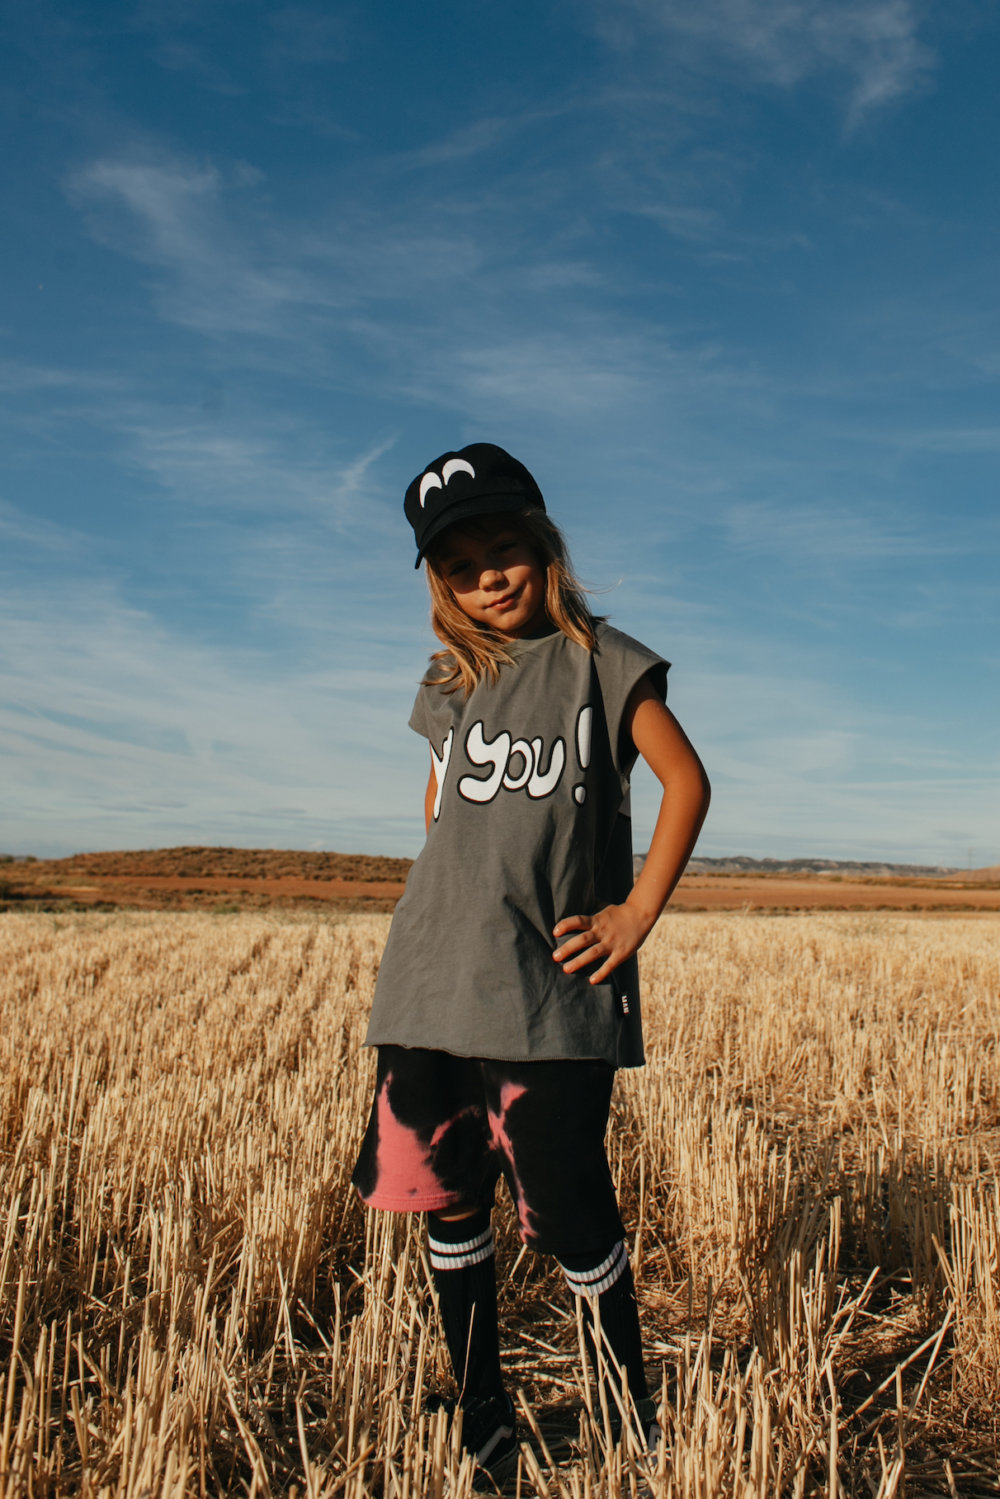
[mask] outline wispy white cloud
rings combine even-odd
[[[281,62],[310,67],[333,62],[345,62],[350,55],[353,36],[352,19],[346,11],[335,12],[319,7],[300,3],[268,8],[267,21],[273,40],[268,52],[275,51]]]
[[[153,37],[157,65],[192,73],[197,81],[215,89],[223,81],[221,92],[245,91],[215,59],[226,52],[219,45],[220,22],[224,27],[227,5],[208,0],[133,0],[126,24],[131,33]],[[243,9],[236,19],[242,46],[240,61],[246,66],[246,56],[300,68],[344,61],[349,56],[352,25],[348,14],[333,14],[319,7],[301,3]]]
[[[45,557],[49,566],[59,559],[79,561],[81,551],[87,547],[87,539],[84,534],[41,517],[32,516],[7,501],[0,499],[0,536],[8,547],[20,546]]]
[[[274,672],[251,651],[209,649],[167,631],[145,612],[126,605],[107,581],[45,596],[24,587],[5,591],[0,607],[0,631],[6,647],[0,674],[0,748],[9,758],[0,798],[0,819],[11,847],[27,851],[183,841],[283,842],[298,828],[300,846],[411,848],[419,837],[419,784],[424,774],[423,756],[400,754],[400,730],[412,698],[416,662],[401,651],[394,669],[381,660],[376,693],[365,656],[349,649],[324,668]]]
[[[167,70],[184,74],[198,84],[212,92],[226,96],[237,96],[245,92],[244,88],[203,48],[192,40],[173,35],[162,35],[153,48],[153,58],[158,65]]]
[[[398,570],[392,593],[409,580],[416,590],[394,618],[377,597],[360,609],[355,594],[348,631],[331,631],[325,661],[310,649],[273,659],[242,646],[210,647],[163,627],[146,610],[126,604],[111,580],[33,589],[26,580],[4,591],[0,605],[0,636],[6,645],[0,676],[0,748],[11,768],[0,791],[5,843],[15,851],[64,852],[68,849],[210,841],[416,852],[421,840],[418,810],[425,765],[420,745],[403,730],[426,644],[412,629],[421,616],[420,582]],[[716,792],[702,851],[915,858],[961,863],[966,846],[987,836],[997,792],[987,745],[979,759],[937,719],[890,706],[872,710],[822,673],[810,653],[749,634],[737,641],[729,621],[676,597],[669,612],[651,598],[645,618],[640,594],[631,582],[610,603],[619,625],[678,655],[670,701],[705,756]],[[287,556],[261,537],[261,572],[288,569],[289,594],[277,604],[287,626],[295,582],[315,613],[321,597],[294,551]],[[641,847],[653,823],[657,788],[640,772],[635,795],[636,835]],[[319,633],[324,618],[297,623]]]
[[[685,205],[678,203],[649,203],[638,206],[638,211],[663,225],[668,232],[680,239],[699,244],[715,241],[729,232],[723,214],[713,207]]]
[[[551,336],[547,338],[525,338],[453,352],[448,372],[456,387],[463,386],[481,404],[493,403],[495,409],[541,411],[562,416],[615,409],[640,392],[648,367],[644,371],[641,348],[625,337],[592,337],[586,351],[579,342],[568,337]]]
[[[705,259],[710,262],[747,260],[792,251],[808,251],[815,248],[813,240],[802,230],[750,230],[733,222],[731,217],[718,208],[669,200],[674,190],[668,185],[665,189],[669,201],[650,202],[638,197],[626,205],[628,209],[659,224],[676,239],[706,251]]]
[[[602,7],[598,24],[618,46],[633,45],[638,27],[646,37],[655,31],[669,38],[672,61],[684,60],[701,72],[715,59],[728,57],[759,79],[780,88],[793,89],[822,74],[836,74],[847,80],[849,123],[924,86],[935,60],[931,49],[919,38],[919,12],[911,0],[628,0],[611,19]]]
[[[179,504],[257,516],[259,521],[298,514],[333,531],[345,530],[377,535],[385,527],[385,518],[377,503],[370,470],[395,442],[393,435],[334,457],[327,442],[302,419],[258,416],[226,428],[133,403],[129,406],[105,409],[105,421],[122,439],[124,461],[143,472]]]
[[[95,370],[41,365],[28,361],[7,358],[0,361],[0,393],[13,396],[62,391],[89,393],[120,390],[124,384],[122,378]]]
[[[939,541],[900,518],[893,525],[888,518],[848,509],[825,498],[820,504],[808,505],[762,500],[727,504],[718,512],[717,523],[726,535],[727,546],[738,552],[782,557],[793,561],[838,565],[845,562],[883,564],[888,560],[938,555],[940,551]]]
[[[355,499],[359,494],[366,492],[371,468],[381,457],[392,449],[396,441],[396,436],[391,436],[371,446],[346,465],[334,490],[334,494],[337,499],[347,501]]]
[[[940,426],[916,429],[899,435],[896,440],[915,449],[938,453],[966,454],[979,453],[994,453],[1000,450],[1000,425],[990,424],[972,426],[957,424],[953,426]],[[887,434],[887,440],[893,440],[892,434]]]
[[[590,231],[583,225],[552,240],[522,215],[507,215],[500,193],[446,191],[427,201],[415,188],[375,214],[361,203],[338,203],[335,216],[325,213],[274,229],[262,207],[266,186],[202,163],[122,157],[96,160],[74,177],[70,193],[86,209],[93,234],[153,272],[152,292],[159,315],[214,340],[249,335],[253,365],[288,374],[307,366],[322,378],[394,390],[420,402],[454,405],[479,419],[488,411],[529,412],[562,421],[602,407],[609,413],[659,391],[687,405],[709,389],[760,390],[763,377],[719,343],[686,335],[683,345],[644,308],[630,308],[585,251]],[[736,243],[717,209],[643,204],[634,211],[662,217],[672,233],[693,242]],[[498,237],[491,226],[504,215],[507,233]],[[530,188],[544,201],[544,181]]]
[[[650,317],[625,316],[610,307],[569,310],[561,320],[551,315],[546,332],[538,333],[529,314],[521,318],[479,317],[465,329],[443,328],[435,338],[399,333],[399,388],[413,398],[430,399],[464,413],[477,421],[547,421],[578,428],[599,413],[605,425],[617,421],[620,433],[633,428],[644,445],[649,439],[648,421],[655,421],[660,436],[693,415],[713,409],[723,391],[733,402],[755,402],[771,382],[716,340],[680,338]]]
[[[337,299],[300,265],[291,264],[274,243],[265,223],[239,230],[239,191],[247,185],[238,170],[228,182],[214,166],[197,166],[167,158],[161,160],[104,158],[94,162],[74,175],[68,186],[73,199],[87,211],[91,230],[100,240],[163,273],[155,294],[167,317],[207,334],[231,332],[280,334],[282,314],[291,307],[325,305]]]
[[[933,714],[921,715],[900,705],[869,706],[815,663],[811,671],[793,642],[736,641],[732,627],[684,629],[682,612],[672,640],[678,659],[672,672],[669,702],[704,757],[713,788],[712,808],[698,850],[711,856],[739,852],[776,856],[864,857],[962,864],[971,843],[981,849],[980,863],[994,858],[1000,821],[1000,793],[990,753],[957,743]],[[650,774],[640,767],[635,779],[633,818],[637,843],[644,847],[655,819],[658,791]],[[645,638],[656,641],[654,622],[642,620]]]
[[[495,116],[470,120],[443,137],[400,155],[395,160],[397,165],[413,168],[424,168],[448,165],[478,157],[508,143],[513,135],[530,122],[530,118]]]
[[[481,284],[500,247],[489,236],[452,215],[452,205],[428,206],[408,217],[407,203],[374,214],[362,204],[341,203],[298,222],[272,220],[260,175],[238,165],[228,170],[175,157],[144,154],[99,158],[75,174],[67,185],[71,199],[85,212],[90,232],[102,243],[153,271],[152,291],[160,316],[212,338],[234,333],[295,345],[299,361],[304,347],[314,352],[352,346],[361,327],[357,315],[368,305],[416,309]]]
[[[158,398],[121,376],[43,366],[10,359],[0,362],[0,392],[24,398],[3,417],[11,445],[27,426],[46,429],[51,439],[74,445],[82,428],[91,446],[98,432],[111,447],[116,465],[143,475],[180,505],[270,516],[298,512],[334,530],[358,528],[378,534],[384,518],[376,501],[382,496],[372,471],[397,440],[395,434],[351,442],[346,435],[292,408],[266,409],[242,391],[238,411],[228,412],[223,393],[213,405],[211,381],[206,399],[197,405],[188,389]],[[85,538],[43,520],[33,520],[24,508],[0,497],[0,533],[40,546],[77,548]]]

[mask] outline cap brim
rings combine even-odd
[[[428,548],[436,538],[452,525],[475,518],[484,518],[491,515],[537,509],[544,511],[544,503],[534,501],[524,494],[499,493],[495,495],[481,495],[465,500],[458,500],[446,510],[437,515],[424,536],[418,550],[414,566],[418,568]]]

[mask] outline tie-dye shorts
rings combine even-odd
[[[534,1249],[552,1254],[597,1252],[624,1234],[604,1145],[614,1074],[612,1066],[596,1059],[516,1062],[454,1056],[445,1052],[379,1045],[375,1098],[352,1181],[368,1207],[409,1212],[437,1211],[460,1206],[492,1206],[497,1180],[503,1175],[517,1208],[521,1238]]]

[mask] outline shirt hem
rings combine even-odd
[[[404,1197],[397,1197],[392,1194],[376,1191],[369,1195],[363,1195],[357,1187],[359,1199],[368,1207],[380,1210],[403,1212],[432,1212],[464,1203],[466,1199],[460,1193],[447,1193],[408,1195]]]
[[[427,1050],[441,1052],[467,1060],[484,1060],[515,1063],[523,1063],[557,1061],[596,1061],[605,1063],[615,1070],[634,1069],[645,1065],[645,1054],[634,1060],[612,1059],[602,1053],[577,1052],[569,1053],[538,1053],[513,1055],[491,1051],[466,1052],[451,1046],[423,1041],[419,1042],[392,1040],[388,1037],[377,1039],[365,1039],[361,1048],[376,1049],[383,1045],[394,1045],[409,1050]]]

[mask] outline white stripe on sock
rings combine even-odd
[[[572,1271],[561,1265],[568,1285],[573,1294],[593,1299],[598,1297],[613,1286],[626,1270],[628,1263],[627,1247],[624,1240],[617,1243],[605,1260],[587,1272]]]
[[[428,1242],[431,1264],[435,1269],[446,1270],[458,1269],[483,1262],[493,1255],[494,1251],[492,1227],[488,1227],[483,1232],[471,1239],[458,1243],[443,1243],[428,1235]]]

